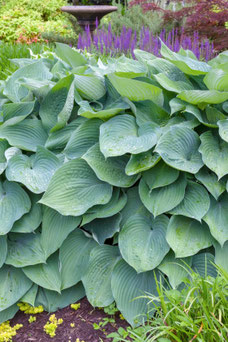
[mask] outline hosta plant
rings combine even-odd
[[[182,266],[186,262],[193,270],[203,274],[206,268],[210,276],[215,274],[213,262],[227,269],[228,241],[228,195],[227,191],[228,155],[228,53],[224,52],[208,63],[198,61],[192,52],[182,50],[177,54],[162,44],[161,59],[141,50],[134,51],[137,61],[122,57],[104,62],[85,56],[63,44],[57,44],[56,51],[44,53],[31,59],[18,59],[13,61],[19,66],[17,71],[1,83],[0,92],[1,117],[0,134],[0,169],[1,173],[0,192],[0,321],[4,321],[14,316],[19,308],[17,303],[22,302],[37,306],[42,305],[48,311],[54,311],[76,301],[85,295],[93,306],[104,307],[115,301],[118,308],[131,325],[138,324],[147,316],[148,308],[153,314],[153,303],[148,307],[146,298],[133,299],[149,292],[156,296],[156,278],[167,280],[173,288],[177,288],[187,276]]]

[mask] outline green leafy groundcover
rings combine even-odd
[[[85,295],[93,306],[107,306],[115,300],[119,309],[131,325],[138,324],[144,317],[139,315],[148,311],[147,299],[132,299],[147,292],[156,295],[156,277],[164,274],[173,288],[177,288],[188,274],[182,265],[188,265],[202,274],[206,271],[212,276],[216,273],[212,263],[222,266],[227,270],[228,238],[228,52],[224,52],[208,63],[200,61],[189,51],[172,52],[163,44],[161,49],[162,59],[140,50],[135,51],[136,61],[122,57],[104,62],[85,56],[65,45],[57,44],[55,53],[47,52],[37,58],[13,60],[20,68],[0,85],[1,126],[0,133],[0,322],[13,317],[18,309],[17,302],[22,301],[34,305],[43,305],[46,310],[54,311],[80,299]]]

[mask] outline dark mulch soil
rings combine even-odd
[[[52,342],[50,341],[59,342],[75,342],[77,338],[86,342],[110,342],[113,340],[105,336],[112,332],[117,331],[120,326],[126,328],[127,326],[127,322],[120,319],[118,314],[115,317],[115,323],[108,323],[105,327],[100,329],[105,329],[105,332],[98,330],[94,330],[93,323],[99,323],[104,317],[109,317],[103,310],[95,309],[90,305],[86,298],[84,298],[80,301],[81,307],[76,311],[69,307],[59,310],[55,313],[57,318],[63,318],[63,323],[59,325],[56,331],[56,336],[52,338],[44,332],[43,328],[51,315],[46,312],[36,315],[36,322],[30,323],[28,322],[29,314],[24,314],[20,310],[11,321],[11,325],[19,324],[23,324],[23,328],[17,331],[17,335],[13,338],[13,342]],[[70,323],[75,323],[75,328],[71,327]]]

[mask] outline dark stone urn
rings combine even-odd
[[[70,14],[77,18],[77,20],[81,28],[85,31],[86,27],[90,26],[90,31],[92,32],[96,29],[96,25],[99,24],[100,21],[102,17],[112,12],[117,11],[117,7],[115,6],[103,5],[104,1],[95,0],[91,0],[94,1],[92,2],[98,4],[96,5],[92,5],[86,6],[78,4],[77,1],[73,1],[74,6],[65,6],[61,8],[62,11]],[[105,2],[107,4],[109,0]]]

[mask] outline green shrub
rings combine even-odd
[[[0,216],[0,320],[11,318],[17,310],[17,301],[42,305],[50,312],[76,301],[86,293],[88,299],[93,306],[108,306],[115,300],[118,308],[131,325],[139,324],[144,318],[141,314],[149,309],[151,315],[155,307],[147,305],[147,299],[132,300],[146,292],[157,295],[156,275],[164,274],[173,288],[177,288],[187,276],[182,266],[183,261],[203,275],[206,264],[209,276],[215,274],[211,260],[227,269],[228,238],[227,219],[228,195],[226,190],[228,170],[227,158],[228,146],[227,130],[228,96],[227,72],[228,51],[207,63],[198,61],[192,52],[182,50],[178,53],[171,52],[163,43],[161,50],[163,59],[136,49],[135,54],[138,60],[132,60],[123,56],[118,59],[107,58],[107,62],[97,61],[92,56],[86,57],[66,45],[58,44],[55,53],[48,51],[37,58],[15,60],[20,68],[1,85],[0,102],[1,107],[0,144],[1,149]]]
[[[0,40],[8,42],[13,42],[17,41],[24,42],[31,42],[34,38],[42,40],[40,34],[43,32],[52,32],[67,37],[72,37],[75,35],[70,22],[67,16],[61,12],[60,8],[68,3],[64,0],[51,0],[47,1],[39,0],[4,0],[0,9]]]
[[[148,301],[156,301],[157,305],[157,309],[156,316],[146,324],[138,328],[119,329],[119,333],[112,333],[107,337],[113,337],[113,342],[126,341],[124,338],[129,337],[135,342],[150,342],[154,341],[161,342],[171,342],[176,341],[180,342],[191,341],[203,341],[212,342],[221,341],[226,342],[228,335],[228,308],[227,304],[228,290],[228,273],[220,268],[218,276],[213,278],[209,276],[203,277],[196,273],[189,270],[185,267],[190,276],[184,280],[185,286],[182,290],[172,289],[168,289],[158,284],[158,291],[159,295],[156,297],[152,295],[147,296]]]

